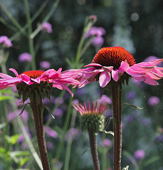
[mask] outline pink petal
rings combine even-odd
[[[146,78],[144,82],[150,85],[154,85],[153,86],[160,84],[158,82],[152,79],[148,78]]]
[[[114,81],[118,81],[119,79],[119,71],[117,70],[112,70],[111,75],[112,73],[112,77]]]
[[[99,77],[99,81],[100,87],[104,87],[110,82],[111,78],[111,76],[109,72],[102,72]]]
[[[130,67],[128,63],[126,62],[128,61],[122,61],[120,66],[118,70],[121,72],[126,72],[129,67]]]
[[[30,77],[24,74],[21,74],[22,81],[27,84],[29,85],[32,84],[31,79]]]
[[[0,77],[4,79],[7,79],[14,78],[6,74],[2,73],[0,73]]]
[[[15,69],[11,68],[9,70],[14,73],[17,78],[19,74],[18,73]]]
[[[102,65],[95,63],[91,63],[89,64],[82,67],[102,67]]]

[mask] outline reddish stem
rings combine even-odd
[[[90,144],[91,152],[92,157],[94,166],[94,170],[100,170],[100,165],[98,156],[97,147],[95,133],[93,131],[89,130],[88,129],[89,136],[89,140]]]
[[[31,105],[30,103],[33,113],[33,114],[35,125],[36,132],[38,145],[41,159],[43,168],[43,170],[50,170],[49,164],[48,162],[47,149],[45,143],[44,133],[43,124],[43,119],[42,110],[43,110],[41,98],[39,101],[37,97],[37,101],[36,98],[32,98],[31,101]]]
[[[122,135],[121,118],[121,84],[119,83],[113,83],[112,86],[112,96],[113,108],[113,112],[114,128],[114,170],[121,170],[121,161],[122,145]]]

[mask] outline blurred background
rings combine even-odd
[[[63,69],[76,68],[80,68],[82,65],[90,63],[94,55],[101,47],[116,46],[121,46],[125,48],[133,54],[137,62],[148,61],[158,58],[162,58],[163,54],[163,1],[159,0],[71,0],[44,1],[38,0],[33,1],[7,0],[0,0],[0,36],[7,35],[11,40],[14,45],[10,48],[0,48],[1,52],[0,59],[2,73],[5,69],[9,74],[8,68],[15,68],[20,73],[26,70],[36,68],[41,69],[56,68],[62,67]],[[150,86],[132,81],[127,85],[123,87],[123,162],[123,167],[129,165],[129,169],[134,170],[163,170],[163,109],[163,81],[160,81],[160,85],[156,87]],[[45,100],[45,103],[54,114],[56,118],[52,118],[48,111],[45,111],[45,123],[48,136],[47,137],[48,148],[50,149],[49,156],[52,161],[51,163],[54,169],[75,170],[92,170],[92,165],[87,134],[80,131],[79,118],[78,114],[73,114],[73,109],[67,109],[71,104],[73,100],[79,100],[80,102],[98,100],[106,92],[99,89],[97,82],[77,90],[73,99],[66,93],[54,89],[54,95],[51,100]],[[1,92],[0,104],[3,109],[0,111],[3,118],[1,118],[0,134],[3,136],[0,140],[0,169],[9,169],[6,165],[10,163],[10,168],[39,169],[35,162],[29,154],[29,150],[22,136],[21,131],[17,130],[14,120],[17,116],[22,108],[18,103],[14,113],[10,107],[3,108],[5,102],[9,107],[14,100],[11,98],[3,98],[2,96],[11,96],[13,89]],[[99,153],[102,166],[102,170],[112,170],[112,142],[113,138],[111,135],[101,134],[98,137]],[[29,113],[30,109],[27,107],[21,115],[23,124],[28,130],[31,141],[35,141],[32,131],[32,123],[28,120],[32,119]],[[108,121],[106,125],[107,130],[111,130],[111,99],[105,96],[103,96],[103,100],[109,104],[110,108],[106,114]],[[20,150],[24,152],[14,158],[8,153]],[[45,28],[39,27],[46,22],[51,25]],[[32,60],[28,55],[35,56],[35,67],[34,66]],[[8,139],[18,134],[13,143]],[[33,36],[32,44],[29,41],[29,35]],[[78,63],[75,62],[78,55],[80,59]],[[67,119],[67,112],[71,114]],[[82,43],[83,49],[79,50]],[[6,144],[4,144],[4,140],[7,140]],[[6,69],[3,68],[5,63]],[[6,150],[2,150],[5,146]],[[84,42],[81,42],[83,37]],[[25,57],[20,56],[24,54]]]

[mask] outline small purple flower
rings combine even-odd
[[[31,62],[32,61],[32,57],[31,54],[30,54],[26,52],[19,55],[19,61],[22,62]]]
[[[155,141],[157,142],[161,142],[162,144],[163,140],[163,134],[160,135],[155,137]]]
[[[1,43],[4,47],[8,47],[7,48],[12,46],[13,45],[10,39],[6,36],[0,36],[0,45]]]
[[[59,137],[58,136],[58,135],[56,131],[46,126],[44,126],[45,133],[50,137],[55,138]]]
[[[70,128],[66,135],[66,139],[68,140],[73,139],[79,135],[80,131],[76,128]]]
[[[63,113],[63,110],[59,108],[56,108],[54,112],[54,116],[58,117],[62,117]]]
[[[109,139],[105,139],[102,141],[102,145],[105,147],[111,147],[112,143]]]
[[[93,46],[97,47],[101,47],[102,46],[104,42],[104,38],[100,36],[96,37],[94,37],[91,42]]]
[[[136,95],[135,91],[131,91],[127,93],[126,96],[127,99],[130,100],[134,99],[136,96]]]
[[[41,63],[40,61],[40,66],[42,69],[46,69],[50,68],[50,63],[47,61],[42,61]]]
[[[106,104],[104,103],[108,104],[112,104],[112,102],[111,98],[107,97],[109,96],[103,95],[102,95],[100,99],[98,101],[99,103],[103,103]]]
[[[48,33],[52,33],[53,29],[52,31],[52,25],[50,23],[46,22],[45,22],[41,24],[41,30],[47,32]]]
[[[49,149],[53,149],[54,147],[53,143],[51,142],[47,142],[47,148]]]
[[[7,115],[7,119],[9,122],[16,118],[17,116],[20,116],[26,122],[28,121],[28,112],[25,110],[21,113],[21,110],[18,110],[14,112],[11,112]],[[21,113],[21,114],[20,114]]]
[[[88,32],[87,32],[85,36],[88,37],[93,37],[91,36],[100,37],[104,35],[105,35],[106,32],[104,28],[100,27],[91,27]]]
[[[135,159],[140,160],[144,158],[145,156],[145,151],[140,149],[140,150],[135,151],[134,155]]]
[[[148,103],[150,106],[154,106],[160,103],[160,99],[156,96],[152,96],[148,99]]]
[[[96,47],[101,47],[102,46],[104,42],[104,38],[101,36],[105,35],[106,32],[104,28],[100,27],[91,27],[87,33],[85,35],[86,38],[90,37],[94,37],[91,42],[93,46],[94,45]]]
[[[64,101],[62,97],[56,97],[55,101],[55,105],[56,104],[60,105],[63,104]]]

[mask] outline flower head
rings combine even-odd
[[[71,90],[66,86],[69,85],[77,85],[78,83],[78,81],[73,79],[74,78],[69,77],[66,75],[62,74],[62,70],[61,68],[57,70],[57,71],[53,69],[50,69],[46,71],[38,70],[27,71],[20,74],[19,75],[15,69],[10,69],[15,75],[15,77],[10,76],[3,73],[0,73],[0,89],[1,89],[14,86],[16,85],[19,93],[23,98],[23,101],[25,101],[28,97],[29,99],[31,94],[37,93],[39,94],[41,98],[43,98],[48,95],[49,95],[51,87],[53,87],[57,88],[61,90],[67,90],[72,96],[72,94]]]
[[[135,63],[135,59],[134,58],[128,51],[121,47],[107,47],[99,50],[93,59],[91,63],[85,66],[85,67],[89,67],[88,68],[76,70],[70,70],[69,74],[71,74],[74,78],[76,75],[76,79],[80,80],[81,83],[79,87],[82,87],[89,83],[93,81],[96,81],[97,78],[99,78],[99,83],[101,87],[104,87],[110,83],[111,81],[118,82],[126,80],[127,81],[129,77],[131,77],[136,80],[140,82],[142,81],[150,85],[158,85],[157,79],[158,80],[160,80],[163,76],[163,67],[159,67],[156,65],[159,65],[162,61],[163,63],[163,59],[158,59],[148,62]]]
[[[92,131],[96,132],[100,131],[104,129],[104,117],[103,113],[105,112],[107,108],[106,105],[99,103],[95,102],[97,103],[87,103],[83,104],[83,105],[79,103],[75,104],[73,104],[73,106],[75,109],[75,110],[79,112],[81,116],[81,125],[82,129],[92,130]]]
[[[85,37],[88,37],[86,38],[91,37],[92,39],[92,41],[91,42],[93,46],[97,47],[101,47],[103,45],[104,41],[103,34],[104,36],[106,32],[104,28],[102,27],[91,27],[85,35]]]
[[[156,96],[151,96],[148,100],[148,104],[152,106],[156,105],[160,103],[160,99]]]
[[[19,61],[22,62],[31,62],[32,61],[32,57],[31,54],[25,52],[25,53],[20,54],[19,57]]]
[[[41,25],[41,30],[42,30],[48,33],[52,33],[53,29],[52,31],[52,25],[51,24],[47,22],[43,22]]]
[[[4,47],[8,47],[7,48],[12,46],[12,43],[10,39],[6,36],[0,36],[0,45],[1,43]]]
[[[140,149],[140,150],[135,151],[134,156],[137,160],[140,160],[144,158],[145,156],[145,151]]]

